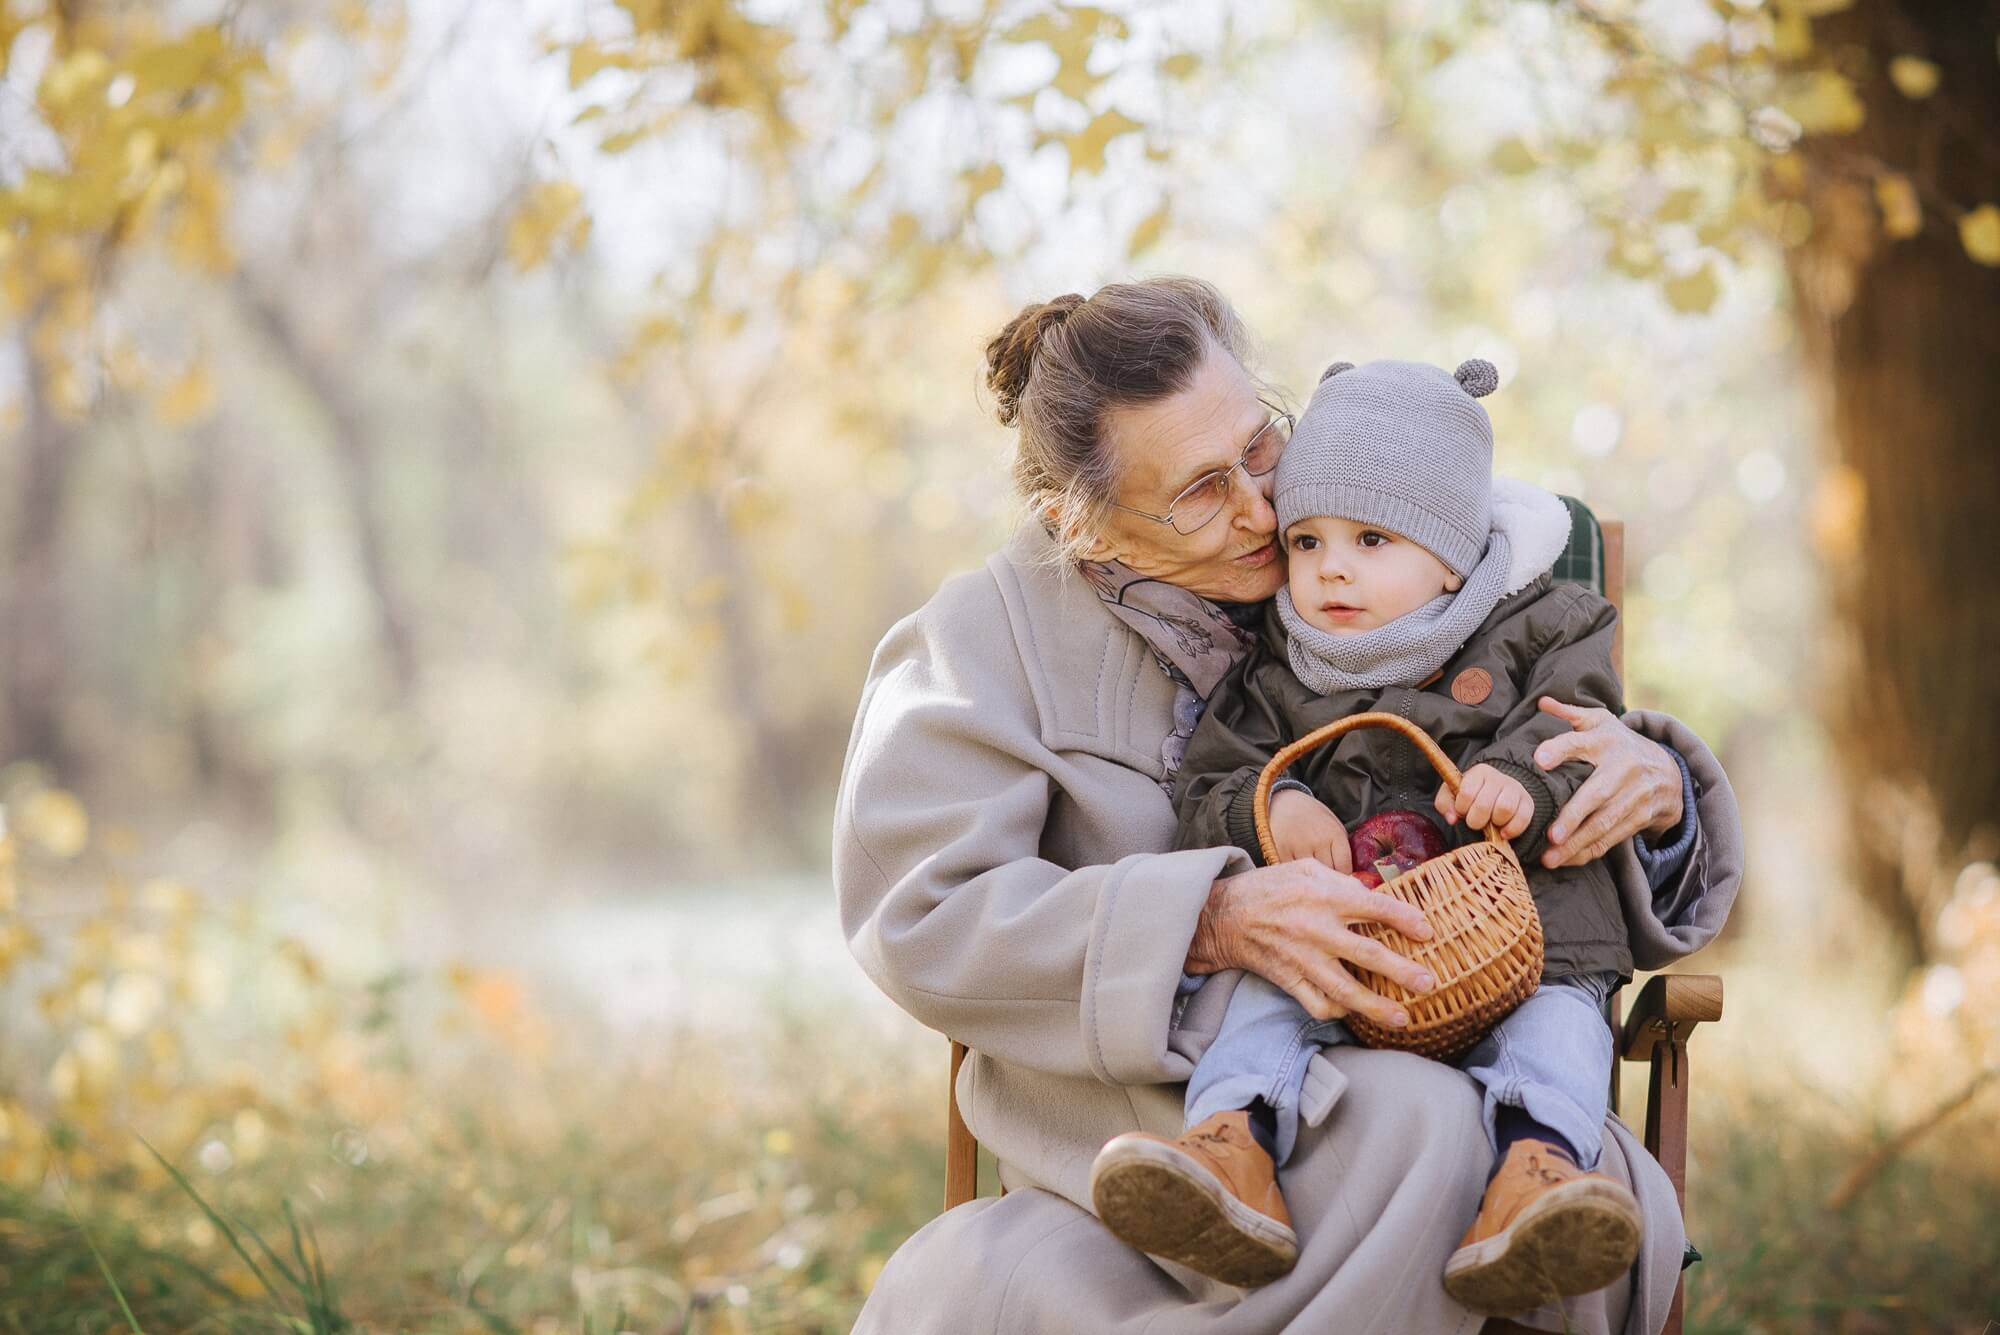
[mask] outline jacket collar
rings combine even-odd
[[[1525,589],[1542,574],[1549,571],[1568,546],[1572,525],[1570,512],[1559,497],[1544,489],[1514,478],[1494,477],[1491,501],[1492,527],[1508,534],[1513,557],[1505,592],[1511,594]]]

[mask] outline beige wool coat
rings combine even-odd
[[[942,1215],[910,1238],[886,1265],[855,1329],[874,1335],[1029,1335],[1040,1332],[1477,1332],[1483,1319],[1454,1303],[1441,1287],[1442,1268],[1476,1211],[1491,1163],[1476,1085],[1456,1068],[1403,1053],[1336,1047],[1311,1059],[1298,1149],[1279,1177],[1300,1237],[1300,1262],[1284,1280],[1248,1293],[1154,1261],[1116,1241],[1089,1212],[1088,1169],[1106,1139],[1132,1129],[1179,1134],[1184,1083],[1220,1020],[1229,988],[1205,987],[1176,1020],[1176,983],[1212,880],[1250,867],[1238,849],[1171,850],[1177,823],[1160,781],[1175,689],[1140,636],[1114,619],[1080,578],[1048,563],[1047,538],[1026,529],[981,570],[949,579],[927,605],[891,629],[876,652],[853,731],[834,818],[834,870],[841,921],[853,954],[875,983],[917,1020],[970,1046],[956,1089],[969,1128],[996,1155],[1008,1196],[974,1201]],[[1638,968],[1656,968],[1713,938],[1736,892],[1742,847],[1733,796],[1714,756],[1686,729],[1665,716],[1635,713],[1627,723],[1674,746],[1694,771],[1700,833],[1680,880],[1653,896],[1628,846],[1613,851]],[[1540,1328],[1641,1335],[1663,1326],[1684,1247],[1681,1220],[1669,1179],[1620,1120],[1609,1117],[1601,1170],[1631,1185],[1644,1211],[1646,1244],[1629,1280],[1527,1318]]]

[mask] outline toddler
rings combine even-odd
[[[1357,729],[1307,755],[1273,789],[1268,820],[1281,860],[1313,856],[1348,871],[1348,826],[1381,810],[1431,805],[1462,842],[1491,826],[1515,843],[1543,924],[1546,958],[1541,986],[1457,1064],[1479,1083],[1497,1164],[1476,1218],[1445,1268],[1444,1285],[1460,1303],[1487,1314],[1513,1314],[1612,1283],[1630,1269],[1639,1245],[1639,1207],[1626,1187],[1597,1172],[1613,1057],[1603,1002],[1633,967],[1622,912],[1605,862],[1548,870],[1537,861],[1550,819],[1590,771],[1582,762],[1543,772],[1532,759],[1538,745],[1571,725],[1537,705],[1542,697],[1624,712],[1611,656],[1616,609],[1588,588],[1554,581],[1551,566],[1568,544],[1570,512],[1553,494],[1491,475],[1492,431],[1480,398],[1498,385],[1492,365],[1472,359],[1450,374],[1429,365],[1389,361],[1328,367],[1279,462],[1273,497],[1290,578],[1268,608],[1258,646],[1218,685],[1188,745],[1177,794],[1181,848],[1234,844],[1261,862],[1252,797],[1262,767],[1284,745],[1328,722],[1371,709],[1398,714],[1426,730],[1465,773],[1454,796],[1408,739],[1384,729]],[[1317,1022],[1289,993],[1255,974],[1227,972],[1183,986],[1232,988],[1219,1031],[1189,1080],[1182,1137],[1129,1133],[1107,1143],[1092,1168],[1093,1199],[1104,1223],[1132,1245],[1235,1285],[1261,1285],[1291,1269],[1298,1246],[1274,1172],[1293,1152],[1307,1062],[1320,1046],[1353,1041],[1340,1021]]]

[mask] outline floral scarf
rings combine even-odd
[[[1143,576],[1118,562],[1078,562],[1079,570],[1111,613],[1142,636],[1177,687],[1173,730],[1162,743],[1163,788],[1171,795],[1190,738],[1213,691],[1228,670],[1248,654],[1255,641],[1252,631],[1263,604],[1229,605],[1228,609],[1188,590],[1155,578]]]

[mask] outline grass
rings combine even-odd
[[[0,1331],[218,1331],[335,1335],[347,1331],[588,1332],[846,1331],[889,1251],[933,1213],[943,1194],[937,1072],[923,1059],[852,1071],[822,1035],[747,1058],[731,1046],[683,1039],[662,1056],[614,1070],[548,1070],[533,1089],[509,1088],[502,1072],[460,1073],[403,1112],[364,1127],[295,1110],[258,1159],[214,1173],[191,1164],[200,1153],[162,1156],[155,1175],[120,1169],[75,1190],[75,1213],[15,1189],[0,1193]]]
[[[942,1198],[944,1043],[795,989],[789,974],[739,1032],[615,1035],[540,1006],[508,977],[471,970],[450,983],[343,986],[283,947],[265,953],[266,969],[311,980],[283,1010],[248,985],[229,1012],[227,1052],[129,1039],[116,1082],[90,1065],[91,972],[42,997],[53,1035],[40,1050],[11,1046],[0,1069],[0,1335],[117,1332],[487,1335],[848,1331],[886,1257],[935,1213]],[[1842,1210],[1827,1204],[1848,1176],[1933,1101],[1915,1077],[1946,1083],[1936,1062],[1859,1050],[1860,1033],[1838,1035],[1854,1077],[1829,1089],[1823,1065],[1780,1065],[1768,1048],[1774,1034],[1815,1032],[1809,1017],[1864,1012],[1849,978],[1821,997],[1793,978],[1729,962],[1732,1020],[1696,1037],[1688,1228],[1706,1259],[1687,1273],[1687,1329],[1703,1332],[1989,1332],[2000,1319],[2000,1082],[1889,1162]],[[76,940],[130,953],[172,931],[139,924],[124,939],[78,931]],[[57,1052],[77,1054],[68,1101],[54,1095]],[[224,1031],[190,1019],[196,1039]]]
[[[341,1335],[352,1325],[341,1313],[317,1243],[309,1229],[302,1229],[289,1198],[281,1199],[281,1212],[288,1230],[291,1253],[290,1263],[256,1229],[224,1217],[189,1181],[183,1172],[148,1144],[146,1150],[175,1184],[194,1204],[256,1280],[277,1310],[285,1311],[295,1297],[302,1315],[291,1323],[314,1335]],[[136,1319],[93,1243],[92,1249],[128,1321],[136,1328]],[[251,1253],[251,1245],[263,1254],[264,1265]]]
[[[128,1330],[270,1330],[279,1328],[239,1303],[236,1295],[200,1263],[141,1241],[132,1225],[104,1212],[93,1217],[87,1229],[75,1215],[11,1188],[0,1187],[0,1330],[15,1332],[76,1331],[79,1335]]]
[[[1844,1211],[1829,1208],[1828,1201],[1852,1167],[1887,1136],[1884,1128],[1844,1129],[1835,1106],[1804,1088],[1764,1088],[1741,1099],[1728,1119],[1710,1117],[1709,1134],[1691,1147],[1689,1232],[1706,1258],[1687,1274],[1686,1329],[1691,1332],[1812,1331],[1959,1331],[1980,1335],[2000,1326],[2000,1121],[1992,1104],[1973,1110],[1888,1166]]]
[[[0,1196],[0,1331],[435,1332],[834,1332],[848,1329],[883,1258],[935,1211],[942,1189],[938,1072],[920,1052],[871,1070],[851,1070],[828,1035],[794,1029],[756,1060],[728,1047],[683,1041],[641,1070],[553,1072],[539,1087],[509,1091],[463,1080],[401,1126],[357,1127],[300,1116],[259,1160],[215,1174],[174,1164],[151,1186],[138,1176],[96,1184],[81,1216],[15,1190]],[[1842,1213],[1828,1212],[1825,1198],[1884,1132],[1844,1127],[1835,1111],[1798,1089],[1735,1090],[1714,1072],[1692,1157],[1690,1230],[1707,1258],[1687,1273],[1689,1331],[1982,1331],[2000,1315],[2000,1188],[1993,1109],[1981,1107],[1892,1165]],[[376,1151],[359,1157],[350,1138],[358,1131]]]

